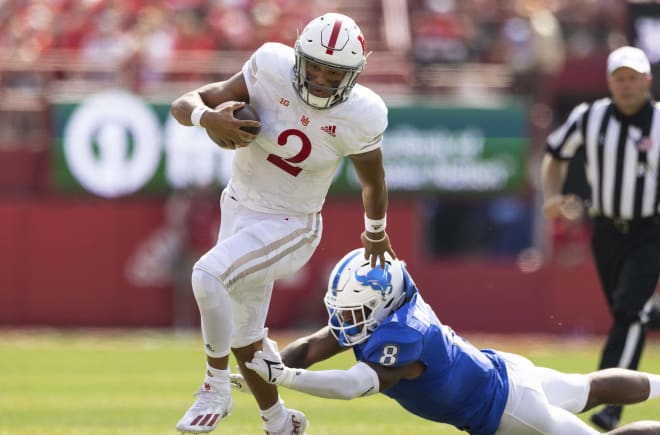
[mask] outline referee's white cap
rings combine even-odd
[[[651,70],[649,60],[643,51],[638,48],[630,46],[623,46],[611,52],[608,57],[607,62],[607,71],[608,75],[612,74],[613,72],[622,67],[628,67],[640,73],[649,74]]]

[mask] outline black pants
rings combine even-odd
[[[592,249],[602,288],[614,321],[602,353],[599,368],[622,367],[637,370],[644,345],[649,322],[656,323],[658,312],[652,312],[648,301],[654,294],[660,274],[660,217],[630,221],[616,221],[604,218],[595,218],[592,239]]]

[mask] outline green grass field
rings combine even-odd
[[[89,331],[75,332],[38,332],[0,331],[0,435],[29,434],[96,435],[123,434],[176,434],[174,427],[178,419],[192,402],[192,395],[202,380],[204,363],[199,334],[179,336],[168,333],[144,331],[126,332]],[[444,435],[464,433],[447,426],[428,422],[408,414],[393,401],[382,395],[350,401],[339,401],[316,398],[287,390],[281,390],[287,406],[303,410],[311,421],[310,435],[335,434],[427,434]],[[533,336],[467,336],[479,347],[491,347],[524,354],[537,364],[573,372],[586,372],[595,368],[602,339],[562,339]],[[250,395],[234,393],[235,405],[231,416],[220,424],[215,433],[250,435],[263,434],[255,403]],[[627,408],[624,421],[660,418],[660,400]],[[660,373],[660,340],[655,336],[650,340],[641,369]],[[318,367],[349,367],[353,362],[349,352]],[[293,336],[274,332],[273,336],[283,345]]]

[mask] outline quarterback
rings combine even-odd
[[[343,257],[331,273],[324,301],[329,314],[328,325],[316,332],[291,343],[279,353],[275,342],[265,337],[263,346],[246,365],[268,382],[322,397],[340,399],[350,399],[382,393],[397,401],[406,410],[425,419],[449,424],[475,435],[565,435],[600,434],[575,415],[600,404],[628,404],[660,397],[660,376],[622,369],[608,369],[587,374],[565,374],[548,368],[536,367],[523,356],[487,349],[478,349],[439,321],[432,309],[425,303],[403,263],[393,258],[387,258],[385,268],[373,268],[363,257],[363,249],[356,249]],[[311,371],[304,368],[351,348],[358,362],[348,370]],[[623,426],[607,434],[660,434],[660,422],[642,421]],[[236,374],[232,382],[240,388],[243,380]]]
[[[380,96],[355,82],[365,66],[367,56],[364,38],[356,23],[346,16],[329,12],[311,21],[299,35],[294,48],[276,43],[266,43],[253,53],[240,72],[224,81],[208,84],[185,94],[172,103],[171,112],[179,124],[206,128],[220,146],[236,150],[231,179],[220,197],[221,221],[217,244],[199,259],[192,271],[193,292],[199,309],[207,362],[205,378],[193,404],[177,424],[177,430],[186,433],[205,433],[211,431],[232,409],[228,362],[229,352],[233,352],[257,401],[267,434],[303,434],[308,420],[302,412],[284,407],[276,386],[265,382],[255,373],[244,369],[244,364],[261,348],[264,328],[274,281],[294,273],[308,261],[319,243],[322,231],[321,210],[334,174],[345,155],[350,158],[362,187],[365,230],[360,236],[366,261],[384,268],[385,255],[395,255],[386,232],[387,195],[381,149],[383,134],[387,124],[387,109]],[[233,112],[248,103],[258,112],[260,121],[235,119]],[[258,134],[249,133],[240,127],[261,127]]]

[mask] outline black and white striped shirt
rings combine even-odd
[[[546,146],[546,151],[552,154],[554,158],[564,160],[572,158],[580,147],[586,147],[586,171],[587,179],[591,186],[591,200],[590,211],[592,215],[618,219],[633,219],[659,215],[660,188],[660,103],[647,102],[640,112],[632,116],[627,116],[620,113],[610,98],[604,98],[590,104],[584,103],[575,107],[564,124],[549,135]]]

